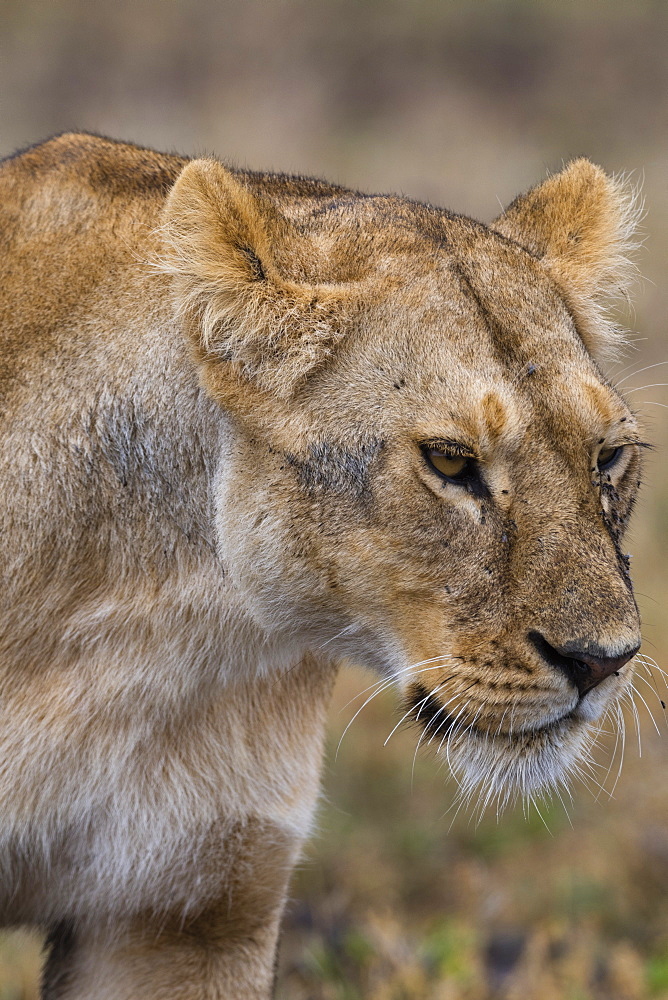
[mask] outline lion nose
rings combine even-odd
[[[612,674],[616,674],[627,662],[633,658],[640,648],[640,643],[626,649],[620,654],[610,656],[608,651],[594,643],[567,643],[561,646],[553,646],[539,633],[533,632],[528,636],[543,658],[562,671],[576,688],[582,697]]]

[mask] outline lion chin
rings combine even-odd
[[[576,701],[573,707],[561,713],[557,710],[531,723],[525,722],[504,732],[492,725],[483,728],[443,712],[443,707],[434,699],[412,698],[412,719],[422,730],[417,744],[435,748],[437,756],[443,759],[459,786],[457,804],[472,805],[479,817],[492,805],[497,814],[520,799],[527,801],[543,800],[564,790],[570,797],[570,785],[575,780],[585,780],[592,763],[592,753],[607,717],[615,713],[619,726],[624,727],[619,701],[630,682],[612,678],[585,697]]]
[[[492,803],[499,812],[519,798],[531,800],[536,796],[542,798],[564,786],[568,788],[570,780],[586,765],[589,753],[598,735],[596,726],[569,716],[540,729],[518,732],[511,735],[470,732],[463,738],[455,737],[449,747],[443,746],[440,753],[445,754],[459,785],[462,797],[468,801],[476,801],[478,810],[482,813]]]

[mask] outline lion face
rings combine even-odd
[[[300,217],[300,237],[285,235],[285,220],[275,240],[246,187],[237,191],[227,175],[196,174],[176,187],[167,216],[173,222],[177,300],[200,353],[204,383],[231,415],[231,455],[218,486],[217,523],[222,555],[253,619],[296,646],[352,659],[395,678],[407,701],[407,713],[471,788],[486,784],[489,795],[529,794],[561,779],[587,748],[592,726],[630,683],[630,660],[640,646],[639,623],[622,540],[639,483],[642,435],[634,416],[603,376],[593,356],[609,345],[595,295],[617,252],[613,227],[621,228],[624,214],[610,206],[620,192],[598,169],[581,162],[547,183],[510,208],[494,229],[397,199],[367,199]],[[214,251],[209,246],[206,275],[184,262],[196,239],[184,223],[184,200],[199,198],[198,240],[212,211],[234,222],[228,242],[216,249],[226,265],[216,279]]]

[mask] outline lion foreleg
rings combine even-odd
[[[272,995],[277,939],[289,876],[300,846],[300,841],[265,823],[247,823],[240,827],[228,848],[233,850],[234,863],[226,875],[219,897],[201,906],[194,915],[153,910],[113,922],[108,915],[100,928],[87,921],[60,925],[50,935],[51,951],[45,965],[42,1000],[267,1000]]]
[[[56,963],[47,961],[43,983],[42,1000],[267,1000],[272,996],[279,915],[273,922],[245,938],[221,940],[190,924],[179,931],[147,926],[123,932],[119,941],[99,935],[92,941],[84,934],[77,934],[69,953]]]

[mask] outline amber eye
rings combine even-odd
[[[611,467],[618,459],[621,455],[622,451],[622,447],[605,447],[600,450],[597,459],[597,466],[599,471],[603,471]]]
[[[471,458],[453,451],[431,447],[425,447],[424,453],[427,463],[440,475],[449,480],[462,480],[471,469],[472,462]]]

